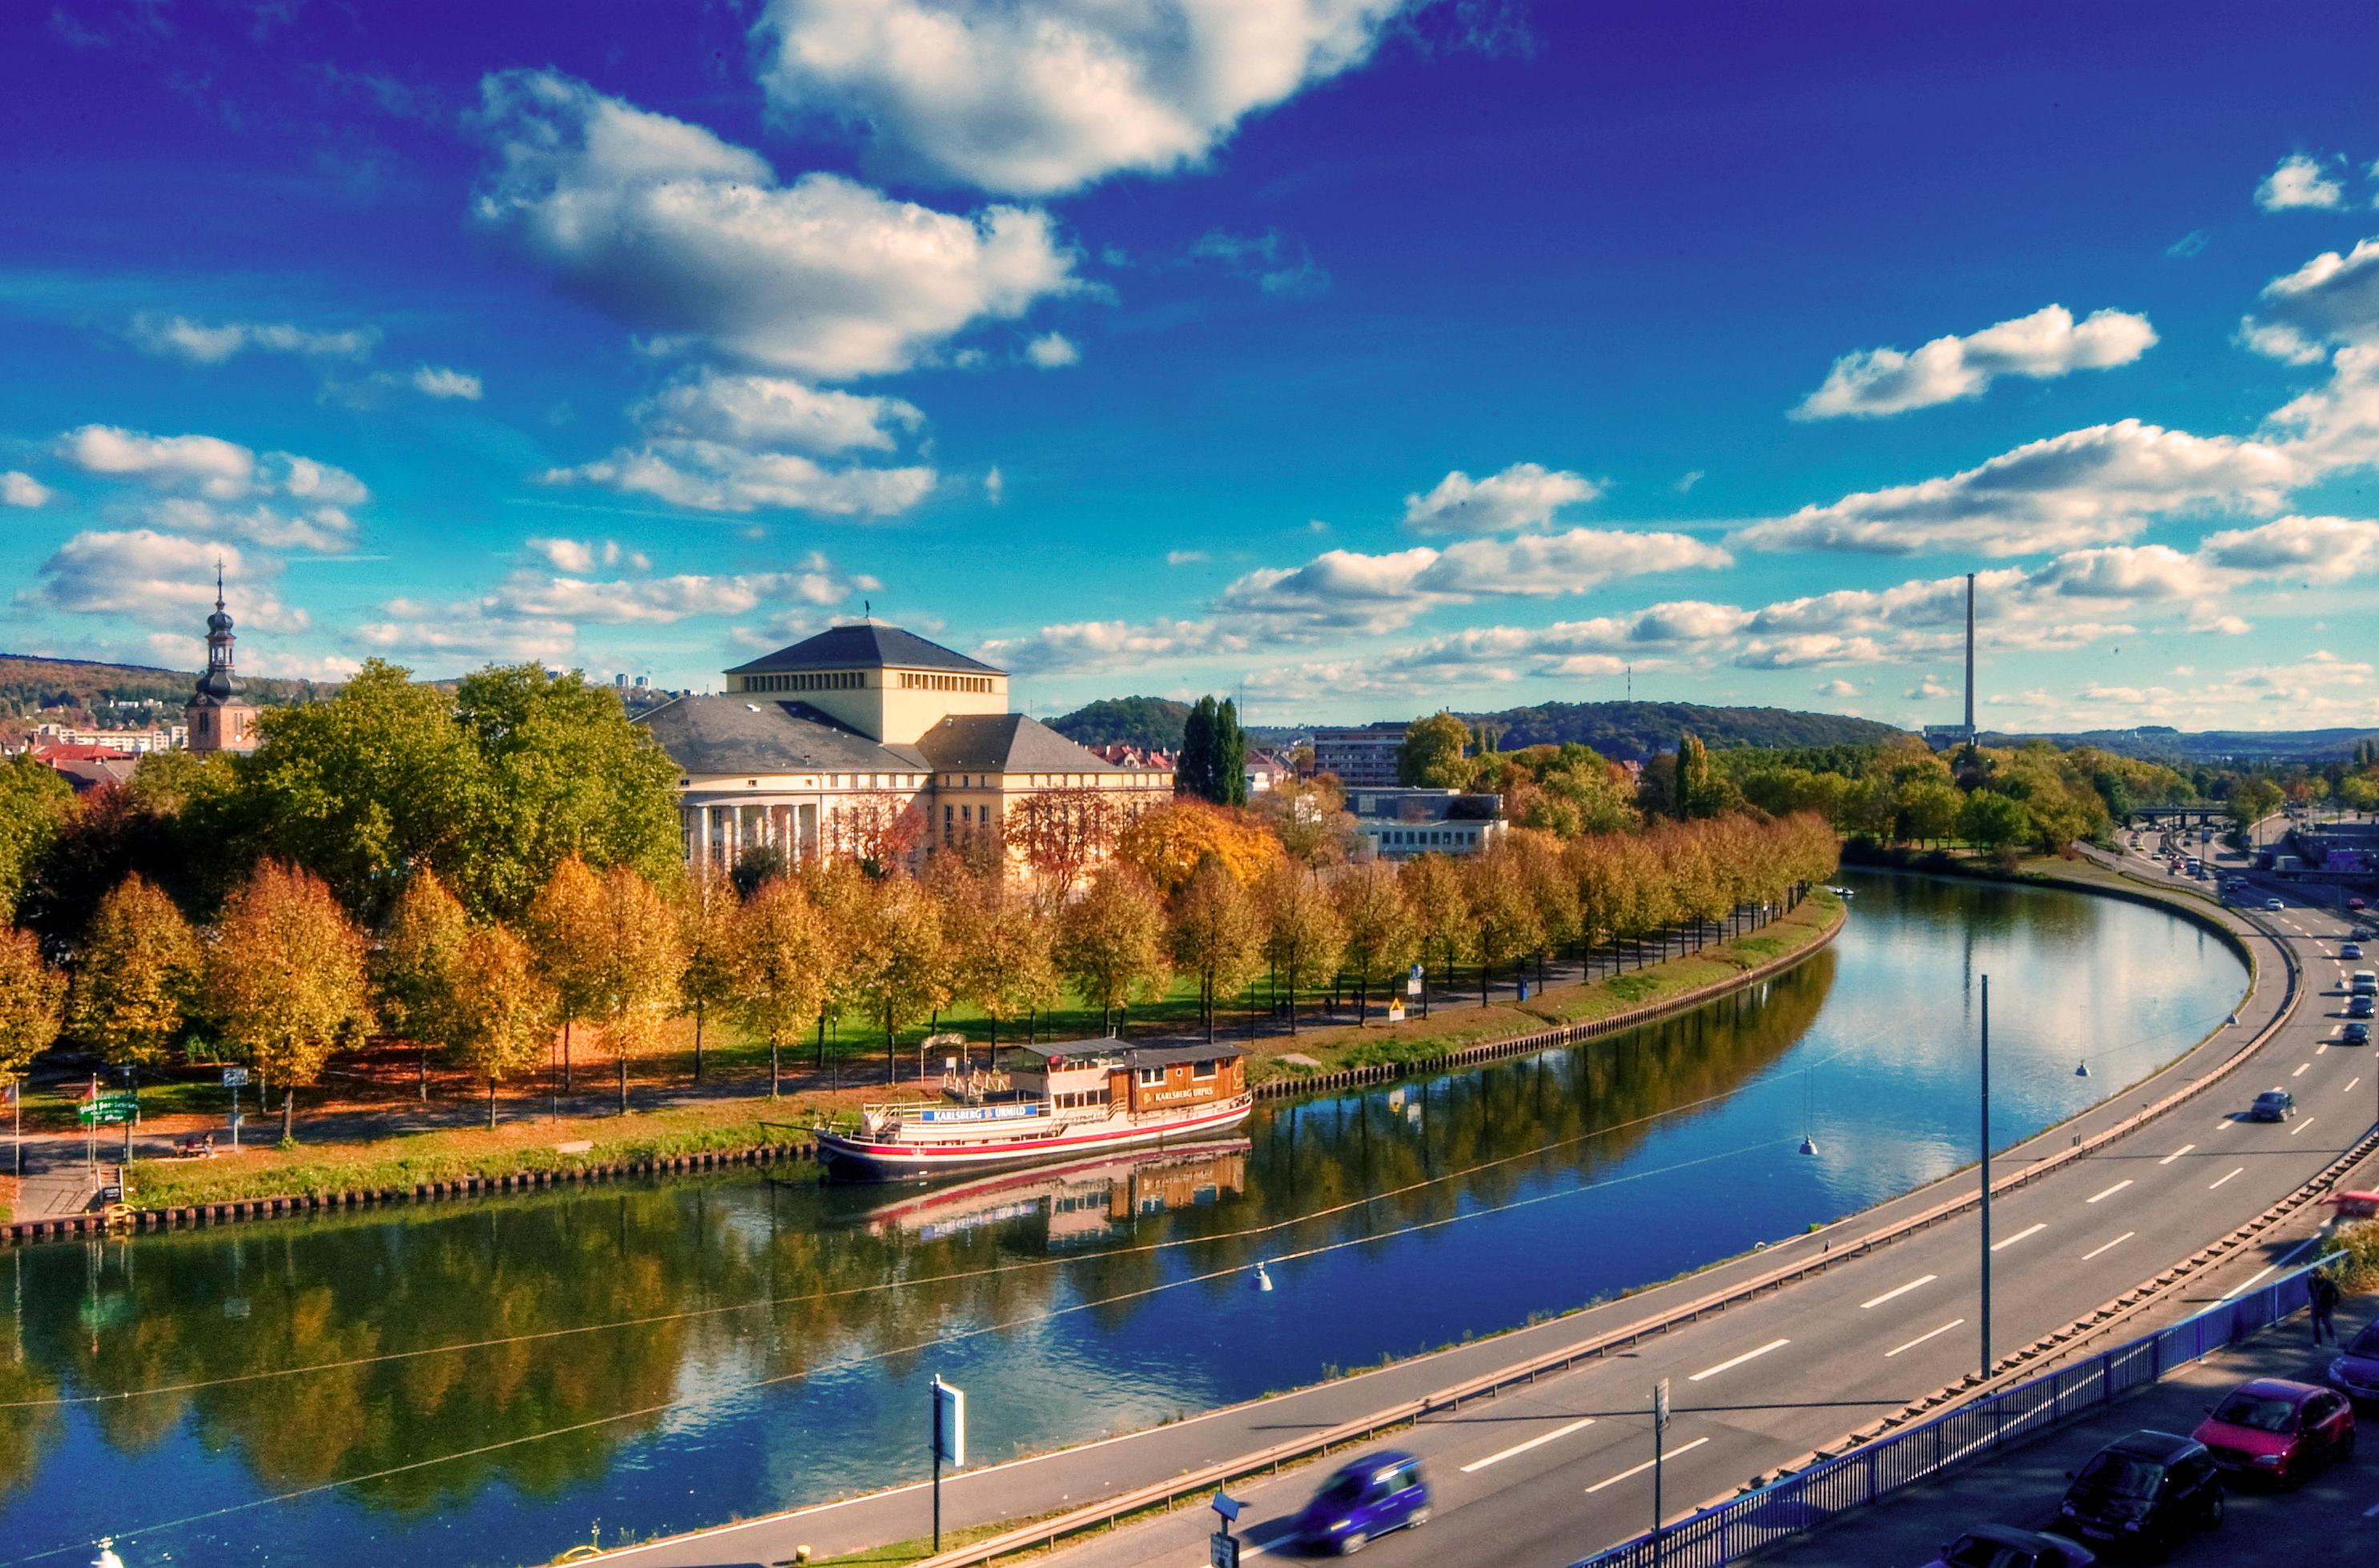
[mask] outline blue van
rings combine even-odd
[[[1294,1527],[1297,1539],[1308,1549],[1352,1555],[1375,1538],[1398,1528],[1423,1525],[1429,1516],[1429,1493],[1416,1456],[1401,1451],[1387,1451],[1361,1457],[1336,1471],[1298,1514]]]

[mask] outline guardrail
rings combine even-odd
[[[1573,1568],[1722,1568],[1910,1485],[1934,1478],[2044,1432],[2083,1411],[2103,1406],[2216,1351],[2230,1347],[2306,1306],[2308,1265],[2168,1327],[1987,1396],[1688,1516],[1679,1523],[1580,1560]]]

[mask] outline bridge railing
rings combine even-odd
[[[2309,1264],[2177,1323],[2053,1371],[1996,1392],[1938,1417],[1865,1444],[1580,1561],[1572,1568],[1723,1568],[1902,1489],[1983,1459],[2234,1345],[2307,1306]]]

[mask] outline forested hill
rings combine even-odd
[[[1532,745],[1579,742],[1613,759],[1642,759],[1676,747],[1681,734],[1689,730],[1713,750],[1738,747],[1813,747],[1875,744],[1906,732],[1891,725],[1848,716],[1778,708],[1707,706],[1692,703],[1620,702],[1552,703],[1493,713],[1458,715],[1467,720],[1501,727],[1499,745],[1505,752]]]
[[[152,704],[177,711],[192,693],[198,672],[32,656],[0,654],[0,717],[36,718],[67,709],[96,713],[109,704]],[[263,706],[303,701],[336,689],[315,681],[243,678],[240,682],[252,700]]]
[[[1183,742],[1185,722],[1191,706],[1176,700],[1143,695],[1097,700],[1049,722],[1052,729],[1081,744],[1093,746],[1119,744],[1177,752]]]

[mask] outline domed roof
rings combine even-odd
[[[207,625],[210,633],[217,634],[228,633],[233,629],[234,621],[224,609],[222,602],[218,601],[215,610],[208,619]]]

